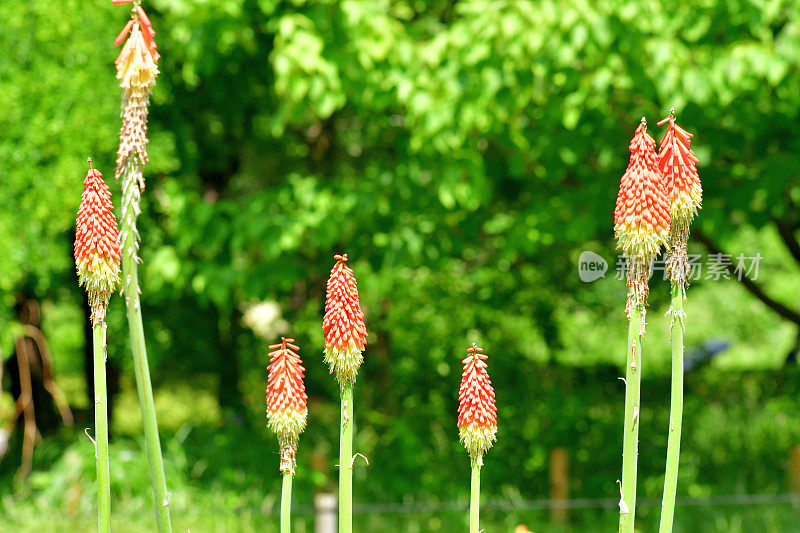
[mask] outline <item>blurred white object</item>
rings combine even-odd
[[[336,494],[322,493],[317,493],[314,499],[315,513],[315,533],[336,533],[337,529],[337,521],[338,499]]]
[[[265,301],[247,305],[244,310],[243,321],[244,325],[253,331],[255,335],[267,340],[271,340],[288,330],[288,323],[281,316],[280,306],[275,301]]]
[[[6,429],[0,427],[0,458],[4,457],[8,449],[9,435]]]

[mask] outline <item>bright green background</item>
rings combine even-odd
[[[356,473],[356,503],[466,501],[468,465],[454,426],[461,356],[473,340],[485,346],[497,392],[500,430],[484,471],[484,501],[535,499],[547,496],[547,452],[556,445],[569,449],[573,498],[615,498],[621,442],[625,283],[615,279],[612,211],[629,139],[644,114],[657,141],[665,130],[654,125],[674,105],[681,125],[694,134],[705,201],[697,225],[729,254],[761,255],[758,283],[775,299],[798,310],[800,260],[786,246],[798,237],[800,193],[800,8],[791,1],[662,2],[450,1],[154,0],[144,3],[157,32],[162,72],[152,98],[147,186],[141,219],[145,323],[176,524],[197,532],[269,527],[278,489],[276,444],[264,426],[265,346],[283,334],[296,338],[308,370],[310,425],[301,442],[295,504],[310,505],[313,492],[334,487],[338,391],[321,360],[324,283],[335,253],[347,252],[358,279],[370,339],[356,397],[357,449],[371,460]],[[60,381],[76,408],[84,407],[82,297],[74,279],[70,238],[89,155],[112,187],[119,115],[113,41],[128,11],[103,1],[0,2],[0,346],[6,358],[12,351],[14,294],[22,288],[39,298]],[[734,280],[700,280],[689,291],[686,347],[721,338],[732,344],[706,367],[687,375],[687,414],[679,489],[682,496],[787,492],[789,450],[800,442],[800,370],[783,366],[799,326],[773,313]],[[18,446],[3,460],[0,511],[24,526],[87,528],[93,524],[93,456],[82,425],[39,443],[29,483],[11,484]],[[134,531],[153,526],[122,302],[115,297],[110,308],[109,357],[124,369],[112,450],[116,522]],[[659,498],[666,438],[669,364],[666,284],[653,280],[644,366],[640,495]],[[678,508],[677,520],[688,532],[699,519],[711,531],[779,531],[800,520],[796,506]],[[402,531],[454,531],[465,525],[459,513],[424,513],[410,517],[372,516]],[[241,318],[248,305],[271,301],[281,309],[277,327],[262,339]],[[612,262],[607,278],[585,285],[577,276],[577,260],[582,250],[593,250]],[[486,513],[487,531],[502,531],[522,522],[544,532],[547,513]],[[614,506],[604,512],[574,512],[578,530],[613,529]],[[657,523],[656,507],[641,510],[643,531]],[[694,241],[689,251],[706,254]]]

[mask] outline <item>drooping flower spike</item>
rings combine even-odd
[[[102,174],[91,166],[91,159],[87,159],[90,167],[84,182],[84,189],[77,215],[74,254],[80,285],[85,287],[89,296],[92,322],[96,324],[104,320],[108,301],[120,282],[120,242],[109,189],[102,178]]]
[[[281,448],[281,471],[294,473],[296,447],[299,436],[305,428],[307,419],[307,397],[304,384],[304,368],[298,352],[299,348],[292,338],[282,338],[281,344],[270,345],[267,388],[266,395],[268,427],[278,436]]]
[[[160,57],[154,40],[155,34],[150,20],[137,0],[131,10],[131,17],[115,40],[115,45],[124,44],[115,64],[122,91],[122,124],[119,135],[120,139],[118,148],[115,175],[117,179],[122,178],[122,212],[123,223],[120,237],[123,243],[127,243],[129,232],[133,237],[131,245],[126,244],[126,253],[132,254],[134,260],[138,262],[139,235],[136,222],[140,209],[141,193],[144,189],[143,165],[148,162],[147,146],[148,142],[147,129],[149,106],[149,96],[158,74],[157,63]],[[117,0],[114,4],[129,3],[124,0]]]
[[[155,78],[158,73],[157,62],[160,57],[154,38],[155,34],[151,21],[139,4],[132,9],[132,18],[126,24],[115,40],[115,46],[119,46],[128,35],[128,39],[114,63],[118,69],[117,76],[123,88],[127,88],[144,86],[151,87],[155,82]]]
[[[347,254],[333,256],[336,262],[331,271],[327,286],[325,310],[323,321],[323,331],[325,340],[324,361],[329,364],[331,373],[335,373],[341,388],[346,388],[354,383],[360,366],[363,361],[363,353],[366,343],[367,332],[362,311],[360,307],[357,285],[353,271],[346,264]]]
[[[131,333],[131,348],[135,367],[140,370],[135,376],[142,410],[143,424],[156,509],[157,524],[160,533],[172,531],[169,507],[169,494],[164,473],[163,461],[156,414],[153,400],[142,320],[138,271],[140,237],[137,227],[137,220],[141,210],[141,194],[145,187],[143,169],[148,160],[147,147],[147,128],[150,93],[159,72],[157,66],[159,58],[154,38],[155,34],[151,22],[140,5],[141,0],[111,0],[115,4],[132,3],[129,19],[115,40],[115,45],[123,47],[114,63],[122,91],[122,124],[120,129],[115,174],[120,183],[122,191],[120,214],[120,239],[123,245],[122,267],[124,276],[123,292],[128,310],[128,322]]]
[[[670,221],[669,203],[657,165],[654,139],[648,134],[646,121],[643,117],[629,146],[631,155],[628,167],[622,177],[614,215],[615,233],[619,247],[626,255],[640,257],[646,262],[655,257],[662,245],[666,244]]]
[[[491,447],[496,438],[497,426],[495,395],[491,381],[487,372],[487,356],[474,342],[467,352],[467,356],[462,360],[463,368],[462,377],[459,392],[458,425],[460,440],[472,458],[480,457]]]
[[[115,40],[115,45],[119,46],[127,38],[115,62],[117,77],[123,90],[123,123],[120,133],[120,142],[117,159],[116,178],[122,177],[132,157],[136,159],[135,163],[142,165],[148,161],[146,146],[148,141],[147,136],[147,123],[149,94],[159,73],[157,63],[160,57],[154,38],[155,34],[151,22],[138,2],[131,11],[131,18]],[[145,188],[141,174],[138,178],[140,190]]]

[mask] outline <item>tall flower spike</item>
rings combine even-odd
[[[148,161],[146,146],[147,142],[147,123],[149,95],[158,74],[157,62],[160,57],[154,40],[155,32],[149,19],[142,8],[137,5],[132,10],[132,17],[115,40],[116,45],[121,44],[127,34],[127,40],[115,62],[118,78],[123,89],[123,123],[120,134],[116,173],[117,179],[122,175],[130,158],[135,157],[141,165]],[[140,180],[140,189],[144,186]]]
[[[160,56],[154,39],[155,35],[151,22],[137,0],[131,11],[131,18],[115,40],[115,46],[125,42],[115,64],[122,91],[122,123],[116,165],[115,178],[122,178],[122,216],[128,219],[122,230],[121,240],[126,243],[128,231],[134,235],[132,247],[129,251],[138,262],[139,235],[136,226],[136,218],[140,212],[141,193],[144,189],[143,166],[148,161],[147,148],[147,126],[149,106],[149,96],[158,74],[157,62]]]
[[[628,280],[629,290],[627,310],[629,315],[632,304],[641,306],[643,314],[648,293],[647,282],[651,262],[666,243],[669,232],[670,222],[669,203],[661,176],[658,170],[654,139],[648,134],[646,121],[643,117],[629,146],[631,155],[628,167],[622,177],[614,214],[615,230],[618,246],[628,258]]]
[[[657,124],[669,123],[666,133],[661,140],[658,158],[658,166],[665,182],[670,206],[671,223],[669,252],[667,256],[666,266],[668,276],[672,282],[686,284],[689,273],[689,265],[686,249],[690,223],[701,207],[702,197],[702,187],[696,167],[698,160],[690,147],[692,135],[675,123],[675,109],[671,109],[669,115]]]
[[[473,458],[483,455],[492,445],[496,439],[497,425],[495,395],[487,370],[487,355],[483,353],[483,349],[473,343],[466,356],[462,361],[463,370],[459,393],[458,424],[459,434],[461,442]]]
[[[299,436],[306,426],[307,414],[307,397],[303,380],[305,371],[298,353],[299,349],[292,338],[283,338],[280,344],[270,345],[267,391],[266,395],[268,427],[277,434],[281,449],[281,471],[294,473],[296,447]]]
[[[359,367],[363,361],[362,353],[365,349],[367,332],[362,311],[360,307],[357,285],[353,271],[346,265],[347,255],[334,255],[336,262],[331,271],[327,286],[327,290],[323,329],[325,340],[324,361],[329,364],[331,373],[335,373],[341,388],[346,388],[355,382]]]
[[[92,168],[91,159],[87,159],[90,167],[84,182],[84,189],[77,215],[74,254],[80,285],[85,287],[89,296],[92,322],[96,324],[103,321],[110,296],[119,284],[120,278],[120,243],[111,198],[111,193],[100,172]]]

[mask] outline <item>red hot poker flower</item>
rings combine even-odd
[[[280,344],[270,345],[266,398],[268,427],[277,434],[281,451],[281,471],[293,473],[295,468],[295,458],[297,443],[300,434],[305,428],[308,414],[306,393],[303,379],[305,370],[298,354],[299,349],[292,338],[283,338]]]
[[[473,458],[483,455],[492,445],[496,438],[497,426],[495,395],[487,370],[486,360],[488,356],[474,343],[468,350],[467,357],[462,360],[463,370],[459,393],[458,424],[460,440]]]
[[[631,153],[629,165],[622,177],[614,215],[616,236],[618,240],[618,245],[627,255],[639,257],[646,263],[656,255],[662,245],[666,244],[670,221],[669,203],[657,165],[654,140],[647,132],[646,120],[642,118],[629,147]]]
[[[138,210],[138,196],[132,190],[132,174],[137,174],[137,179],[140,190],[144,190],[144,182],[139,168],[148,161],[147,150],[147,127],[149,95],[159,73],[157,63],[160,57],[154,38],[155,32],[150,21],[141,6],[137,5],[132,9],[132,16],[114,41],[117,46],[125,42],[119,55],[115,61],[117,76],[123,89],[123,99],[122,124],[115,175],[118,179],[127,173],[126,179],[123,183],[123,190],[131,192],[125,204],[131,203],[134,207],[134,212]],[[139,172],[128,172],[131,165],[138,168]]]
[[[85,287],[89,295],[93,323],[102,322],[109,299],[119,283],[120,259],[120,242],[109,189],[102,178],[101,173],[91,167],[91,159],[89,159],[90,168],[84,181],[84,188],[77,216],[74,249],[75,261],[80,284]]]
[[[294,338],[283,338],[280,344],[270,345],[268,372],[268,380],[266,396],[268,422],[270,429],[277,433],[280,439],[294,442],[305,427],[307,415],[307,397],[303,380],[305,371],[298,353],[299,347],[294,344]]]
[[[688,226],[700,207],[702,199],[702,188],[696,167],[698,160],[690,147],[692,135],[675,123],[674,111],[671,109],[669,116],[658,123],[660,125],[668,121],[670,125],[660,143],[660,151],[658,155],[658,163],[659,169],[666,183],[667,193],[670,202],[671,218],[683,225]]]
[[[353,271],[346,264],[347,254],[333,256],[337,261],[332,269],[327,285],[327,294],[323,324],[323,331],[325,339],[325,360],[330,366],[331,372],[336,373],[338,382],[342,388],[352,385],[356,378],[358,370],[363,360],[362,353],[365,349],[367,332],[362,311],[360,307],[357,285]]]

